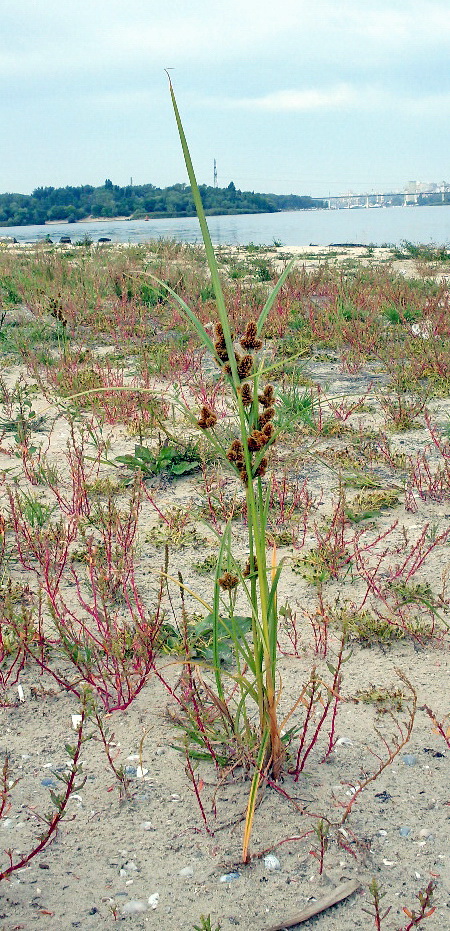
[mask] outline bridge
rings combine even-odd
[[[329,202],[329,209],[358,208],[377,208],[389,206],[405,206],[417,204],[421,196],[440,195],[442,204],[446,202],[446,196],[450,203],[450,185],[446,185],[443,188],[431,191],[424,191],[420,190],[411,192],[374,192],[363,194],[358,194],[350,193],[342,195],[330,196],[323,199]]]

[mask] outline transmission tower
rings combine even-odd
[[[216,159],[214,159],[214,163],[213,180],[213,184],[214,188],[217,188],[217,172]]]

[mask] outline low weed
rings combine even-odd
[[[381,511],[394,508],[399,504],[399,498],[398,491],[389,489],[371,490],[364,489],[356,496],[350,500],[345,509],[345,513],[348,519],[354,523],[372,519],[378,516]]]
[[[134,455],[129,454],[116,457],[116,462],[123,464],[133,471],[140,471],[144,479],[163,473],[176,477],[191,473],[199,469],[201,461],[198,445],[189,444],[177,447],[163,444],[155,454],[147,447],[140,445],[135,446]]]

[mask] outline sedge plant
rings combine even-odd
[[[236,347],[225,302],[218,268],[187,143],[171,81],[169,76],[170,93],[195,206],[202,233],[216,307],[215,339],[210,335],[192,309],[166,284],[166,289],[181,308],[203,347],[211,355],[222,372],[228,388],[231,412],[237,428],[234,439],[221,430],[216,415],[207,405],[202,406],[197,423],[215,454],[228,461],[245,496],[248,534],[248,559],[246,567],[242,572],[231,555],[231,523],[227,523],[221,539],[211,609],[213,632],[213,660],[216,708],[226,706],[225,674],[220,663],[220,643],[226,629],[233,642],[237,670],[229,674],[233,682],[235,700],[233,726],[247,736],[251,745],[254,770],[246,814],[242,854],[244,863],[250,859],[249,844],[259,788],[267,776],[276,783],[281,777],[284,755],[282,735],[283,722],[279,719],[277,681],[277,639],[278,623],[277,590],[282,566],[278,565],[275,546],[268,552],[268,517],[271,494],[271,483],[267,476],[269,450],[278,436],[274,423],[275,399],[273,386],[266,380],[270,370],[264,368],[262,335],[267,317],[290,271],[291,265],[287,266],[271,292],[256,320],[247,320],[244,334],[239,337],[240,352]],[[251,635],[248,641],[244,634],[245,629],[235,616],[235,590],[239,588],[248,605],[251,622]]]

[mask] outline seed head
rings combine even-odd
[[[226,362],[228,359],[228,352],[226,348],[225,344],[218,340],[217,340],[214,345],[215,350],[217,355],[222,362]]]
[[[263,457],[259,465],[254,474],[254,477],[261,477],[265,475],[267,468],[268,462],[267,458]]]
[[[242,444],[240,440],[234,440],[231,445],[226,455],[227,460],[235,465],[238,470],[245,469],[245,461],[243,448]]]
[[[230,591],[234,589],[238,584],[239,578],[227,571],[218,579],[218,583],[221,589],[226,591]]]
[[[260,402],[262,406],[266,409],[273,406],[275,399],[274,394],[274,390],[273,385],[269,384],[264,387],[262,394],[258,396]]]
[[[275,408],[271,407],[267,407],[259,417],[259,426],[261,430],[274,416],[275,414]]]
[[[227,361],[223,368],[222,370],[225,374],[230,375],[232,374],[231,364]],[[241,361],[241,357],[239,353],[235,352],[235,358],[238,371],[239,371],[239,365]],[[227,354],[226,359],[228,360],[228,356]]]
[[[253,357],[250,355],[244,355],[241,360],[236,353],[237,367],[238,375],[241,380],[248,378],[252,371],[253,367]]]
[[[244,336],[240,339],[240,343],[243,348],[250,351],[253,350],[258,350],[263,346],[263,342],[257,335],[257,325],[255,321],[249,321],[247,324]]]
[[[217,422],[217,417],[215,413],[207,406],[203,406],[201,410],[200,418],[197,422],[199,427],[202,429],[206,429],[211,428],[215,426]]]
[[[251,406],[253,402],[253,396],[250,385],[248,383],[244,383],[241,388],[241,399],[244,406]]]
[[[247,440],[247,444],[250,451],[257,451],[261,449],[267,442],[267,437],[263,432],[258,430],[254,430],[250,435]]]

